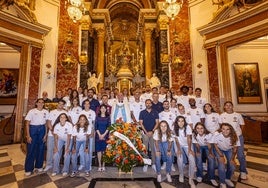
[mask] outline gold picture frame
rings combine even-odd
[[[234,72],[237,96],[237,103],[240,104],[261,104],[262,102],[261,88],[260,81],[259,71],[258,67],[258,63],[234,63]]]

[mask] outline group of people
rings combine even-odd
[[[190,187],[195,187],[194,178],[198,182],[203,182],[203,169],[207,167],[208,178],[213,186],[218,186],[215,176],[215,169],[218,169],[219,182],[221,187],[234,187],[231,178],[235,169],[235,161],[236,155],[239,162],[241,179],[247,179],[246,162],[244,152],[244,142],[242,134],[242,129],[244,122],[241,114],[234,112],[232,101],[226,101],[224,105],[224,111],[221,115],[215,112],[211,104],[207,102],[205,98],[201,97],[202,89],[197,87],[191,94],[189,87],[183,86],[179,89],[180,94],[176,93],[168,88],[161,86],[160,89],[148,85],[143,89],[138,88],[129,90],[124,88],[121,93],[117,89],[101,88],[99,93],[95,93],[94,89],[86,89],[78,88],[78,90],[68,89],[68,94],[64,97],[60,96],[61,92],[57,92],[57,96],[52,100],[58,103],[57,108],[48,112],[45,108],[45,98],[37,99],[36,108],[29,111],[26,117],[27,153],[25,164],[25,175],[30,176],[36,167],[38,172],[52,170],[52,177],[62,172],[62,176],[75,176],[82,171],[89,177],[91,169],[93,151],[97,152],[98,166],[98,171],[106,171],[102,156],[105,151],[109,134],[108,127],[120,118],[125,122],[134,122],[133,126],[139,126],[142,132],[142,139],[152,161],[151,167],[156,173],[158,182],[162,182],[161,170],[166,170],[166,180],[171,183],[171,171],[176,171],[174,164],[177,164],[180,182],[184,182],[184,170],[187,163]],[[46,165],[43,170],[44,153],[45,141],[47,146],[46,157]],[[64,166],[60,171],[60,159],[64,149]],[[147,172],[149,166],[144,164],[143,171]]]

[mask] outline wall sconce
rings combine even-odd
[[[184,64],[184,63],[179,56],[175,55],[173,58],[172,62],[171,63],[172,68],[177,68],[175,69],[181,68]]]
[[[66,71],[70,71],[76,66],[77,62],[77,60],[73,57],[69,51],[68,52],[66,56],[65,54],[65,58],[62,60],[61,64],[65,69]]]
[[[62,67],[65,68],[65,69],[67,72],[72,70],[76,65],[77,64],[77,60],[73,55],[69,49],[73,48],[72,47],[73,41],[72,37],[73,35],[71,31],[70,31],[67,36],[65,43],[64,43],[62,51],[59,59],[60,59]],[[64,55],[64,52],[65,54],[67,50],[67,54]],[[65,58],[62,58],[63,57]]]

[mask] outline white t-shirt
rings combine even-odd
[[[92,130],[89,126],[87,132],[84,132],[84,127],[80,127],[79,129],[79,133],[77,130],[77,126],[74,126],[72,132],[72,136],[76,136],[76,140],[79,141],[86,141],[86,136],[91,134],[92,131],[90,130]]]
[[[186,114],[180,114],[182,113],[178,112],[178,116],[183,116],[185,119],[188,125],[190,124],[194,124],[192,122],[191,116],[185,113]]]
[[[195,97],[196,105],[198,108],[203,109],[203,108],[206,103],[206,99],[201,97]]]
[[[68,112],[68,114],[71,118],[73,124],[76,124],[78,121],[80,114],[82,110],[83,109],[79,106],[71,108],[70,108]]]
[[[210,143],[213,143],[213,135],[214,134],[210,133],[206,135],[205,134],[201,136],[202,135],[197,134],[196,139],[193,135],[192,138],[192,143],[196,143],[200,146],[206,146]]]
[[[70,122],[66,122],[63,126],[59,123],[56,124],[54,128],[54,134],[58,135],[58,138],[62,140],[67,141],[67,136],[72,134],[72,131],[73,127],[71,123]]]
[[[171,107],[169,108],[172,113],[175,114],[176,118],[179,114],[179,112],[177,107],[173,108]]]
[[[132,111],[134,116],[137,121],[139,121],[139,115],[141,111],[145,109],[145,103],[141,101],[137,102],[135,101],[131,103],[130,104],[130,111]]]
[[[115,98],[111,99],[108,99],[108,103],[111,107],[112,106],[117,102],[117,99]]]
[[[161,140],[159,137],[158,130],[155,130],[153,135],[153,139],[157,141],[160,140]],[[165,132],[164,134],[162,134],[162,142],[166,142],[167,140],[167,136]],[[171,136],[168,141],[172,142],[174,140],[172,136]]]
[[[46,120],[48,119],[49,114],[48,110],[45,109],[39,110],[36,108],[32,109],[27,113],[27,114],[25,118],[25,120],[30,121],[30,125],[42,125],[46,124]]]
[[[166,94],[159,94],[159,102],[162,102],[162,104],[165,99],[166,97]]]
[[[231,146],[231,141],[230,137],[224,137],[222,133],[221,133],[214,135],[213,141],[215,145],[217,145],[219,149],[224,150],[222,151],[226,151],[233,148],[232,144]],[[240,142],[238,138],[236,145],[235,143],[235,146],[240,146]]]
[[[235,130],[238,137],[241,135],[242,135],[241,125],[245,125],[244,120],[241,115],[241,114],[234,112],[230,114],[229,114],[225,112],[220,115],[220,122],[218,123],[229,123]]]
[[[86,116],[89,122],[89,126],[90,126],[92,130],[94,127],[94,125],[96,117],[96,113],[92,110],[91,109],[88,111],[83,110],[81,111],[79,116],[83,114],[84,115]]]
[[[177,104],[182,104],[186,110],[187,109],[190,108],[189,101],[189,96],[188,95],[184,96],[186,95],[181,95],[177,97]]]
[[[140,98],[140,100],[144,102],[148,99],[152,99],[152,93],[143,93]]]
[[[49,120],[51,121],[51,125],[53,126],[56,120],[60,114],[65,113],[68,117],[68,112],[64,110],[61,110],[55,109],[51,111],[50,111],[48,119]],[[53,136],[52,132],[49,130],[48,135],[49,136]]]
[[[192,135],[192,130],[190,126],[188,124],[186,127],[186,134],[185,136],[184,129],[179,129],[179,133],[177,134],[180,136],[176,136],[175,134],[175,139],[176,137],[178,141],[180,145],[180,146],[184,146],[184,147],[188,146],[187,139],[187,135]]]
[[[170,129],[173,131],[174,127],[173,124],[175,120],[176,117],[175,114],[173,114],[170,110],[168,111],[163,111],[159,113],[159,122],[163,120],[167,121]]]
[[[194,108],[196,109],[189,108],[186,113],[191,116],[192,124],[193,122],[193,128],[197,122],[201,122],[201,118],[205,118],[205,116],[203,110],[199,108]]]
[[[205,126],[208,131],[214,134],[220,127],[219,124],[220,115],[218,113],[214,112],[210,113],[212,114],[205,114]]]

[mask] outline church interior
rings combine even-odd
[[[242,180],[235,176],[236,187],[266,187],[268,167],[268,151],[267,147],[268,139],[268,71],[267,67],[268,55],[268,0],[262,0],[82,0],[0,0],[0,182],[0,187],[71,187],[88,187],[92,178],[70,179],[55,179],[44,173],[34,178],[39,178],[39,184],[23,176],[23,161],[25,157],[20,148],[23,138],[24,119],[28,111],[34,107],[36,99],[41,97],[45,90],[48,94],[48,98],[54,98],[57,91],[67,92],[68,88],[87,88],[90,76],[95,75],[100,80],[96,90],[103,88],[117,88],[121,91],[125,88],[142,88],[149,84],[150,77],[155,74],[163,85],[177,92],[183,86],[202,89],[202,97],[206,98],[219,113],[223,111],[224,101],[233,101],[235,111],[243,115],[246,125],[243,131],[249,172],[248,180]],[[163,182],[161,187],[189,187],[189,185]],[[107,174],[96,174],[94,178],[111,177],[117,177],[106,172]],[[153,177],[153,172],[145,175],[138,171],[136,177]],[[203,182],[196,187],[214,187]],[[8,89],[8,79],[12,79],[12,87]]]

